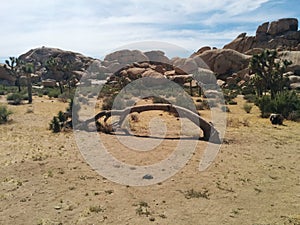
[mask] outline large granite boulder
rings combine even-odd
[[[238,51],[242,53],[249,52],[249,50],[256,48],[263,48],[285,50],[297,50],[300,40],[300,31],[298,31],[298,20],[295,18],[286,18],[276,21],[270,23],[266,22],[262,24],[257,28],[255,36],[248,36],[244,33],[240,34],[236,39],[229,43],[224,46],[224,49],[232,49]]]
[[[4,64],[0,64],[0,84],[10,85],[14,85],[16,79],[5,69]]]
[[[279,19],[281,20],[271,22],[266,33],[273,36],[278,35],[284,34],[285,32],[292,31],[297,31],[298,29],[298,20],[294,18],[287,18],[283,19]]]
[[[148,58],[150,62],[156,62],[161,63],[170,64],[170,61],[168,57],[167,57],[163,51],[155,50],[157,51],[152,51],[144,52],[144,53]]]
[[[177,58],[172,59],[172,64],[175,68],[176,69],[178,74],[191,74],[197,71],[199,67],[196,61],[192,58],[181,58],[177,57]]]
[[[145,54],[138,50],[120,50],[109,54],[105,56],[104,61],[111,62],[116,61],[120,64],[124,66],[128,64],[131,64],[135,62],[142,62],[149,61],[149,59]]]
[[[234,50],[228,49],[213,49],[215,50],[210,50],[206,51],[198,56],[199,57],[209,66],[210,70],[212,70],[217,75],[218,79],[226,80],[227,77],[233,73],[235,73],[248,67],[250,60],[251,56],[245,55],[238,52]]]
[[[292,62],[292,64],[288,66],[287,71],[291,72],[296,75],[300,76],[300,51],[283,51],[278,54],[279,58],[281,58],[283,60],[287,60]]]

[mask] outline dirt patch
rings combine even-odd
[[[216,160],[209,169],[203,172],[198,171],[199,163],[207,142],[198,141],[195,153],[185,167],[174,176],[159,184],[143,187],[131,187],[114,183],[97,174],[84,160],[76,144],[73,133],[65,133],[53,134],[48,130],[49,122],[58,111],[66,108],[68,104],[35,97],[31,111],[28,105],[8,106],[13,111],[12,122],[0,126],[0,179],[0,224],[181,224],[265,224],[300,224],[300,168],[299,164],[300,156],[300,123],[286,121],[284,126],[274,126],[266,119],[259,118],[259,110],[254,106],[250,114],[246,114],[242,108],[244,102],[241,98],[237,99],[238,104],[230,107],[225,142],[222,146]],[[163,159],[172,152],[178,140],[162,138],[163,132],[152,134],[162,143],[150,152],[135,152],[123,145],[114,135],[98,134],[112,154],[123,162],[139,165],[146,165]],[[149,123],[154,127],[159,125],[161,119],[167,122],[168,137],[175,137],[178,133],[179,120],[162,112],[148,112],[139,116],[139,121],[132,126],[133,131],[147,135],[151,134],[151,129],[145,129]],[[209,111],[200,111],[201,115],[209,115]],[[191,137],[195,134],[185,134]],[[159,119],[151,121],[154,117]]]

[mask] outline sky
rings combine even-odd
[[[101,58],[117,49],[128,48],[140,48],[140,50],[161,49],[166,52],[169,57],[189,55],[203,46],[209,46],[221,48],[241,33],[246,31],[248,35],[254,35],[257,27],[264,22],[277,20],[281,18],[291,17],[300,19],[300,0],[172,0],[153,0],[149,1],[143,0],[48,0],[11,0],[1,1],[0,8],[0,62],[11,56],[18,56],[34,48],[45,46],[54,47],[77,52],[96,58]],[[182,51],[178,51],[180,46]]]

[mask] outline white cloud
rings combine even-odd
[[[130,0],[126,1],[116,0],[109,1],[99,0],[46,0],[42,1],[38,0],[12,0],[1,3],[0,34],[0,58],[12,55],[18,55],[32,48],[44,45],[76,51],[95,57],[99,57],[120,46],[139,41],[164,41],[183,46],[191,51],[206,45],[221,47],[234,38],[241,32],[249,30],[248,24],[258,23],[273,18],[287,14],[275,12],[260,13],[259,9],[272,0],[245,0],[241,1],[231,0],[176,0],[170,1],[154,0],[150,2],[145,0]],[[232,23],[238,27],[232,27]]]

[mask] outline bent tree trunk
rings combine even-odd
[[[158,110],[169,112],[177,114],[181,117],[186,118],[190,120],[202,130],[204,134],[204,140],[216,143],[220,143],[221,142],[218,131],[214,128],[212,124],[209,123],[199,116],[198,114],[187,109],[179,106],[168,104],[153,104],[149,105],[142,105],[129,107],[122,110],[115,110],[103,111],[94,116],[94,117],[87,120],[75,127],[77,129],[82,129],[86,128],[89,123],[97,121],[104,116],[106,122],[111,116],[120,116],[118,124],[121,127],[126,117],[131,113],[135,112],[140,113],[145,111]]]

